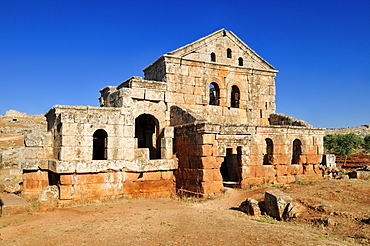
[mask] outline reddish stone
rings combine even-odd
[[[161,178],[165,180],[173,180],[174,178],[174,176],[173,171],[165,171],[161,172]]]
[[[74,193],[73,186],[69,185],[60,185],[59,187],[60,195],[60,199],[63,200],[68,200],[73,199],[75,194]]]
[[[60,184],[65,185],[72,185],[73,183],[73,175],[71,174],[61,174],[60,177]]]
[[[296,181],[296,180],[295,176],[291,175],[286,175],[288,176],[278,176],[276,177],[276,181],[280,183],[290,183]]]
[[[90,184],[105,183],[106,181],[106,173],[96,173],[92,174],[78,174],[77,176],[78,184]]]
[[[206,157],[201,157],[201,161],[202,163],[201,167],[205,169],[219,169],[224,159],[223,157],[208,156]]]
[[[202,143],[205,144],[214,144],[216,143],[215,138],[215,134],[203,134],[202,137],[202,141],[203,139]]]
[[[144,173],[143,178],[145,180],[160,180],[162,175],[160,171],[156,172],[148,172]]]
[[[202,181],[222,181],[222,177],[219,169],[203,169],[202,172]]]
[[[210,194],[219,193],[223,188],[223,186],[222,181],[205,181],[201,183],[203,192],[205,194]]]
[[[125,181],[127,182],[136,181],[138,178],[140,174],[141,173],[136,173],[128,172],[126,173],[125,174]]]
[[[291,164],[293,165],[289,165],[290,173],[290,174],[294,175],[298,175],[303,174],[303,166],[299,164]]]
[[[282,176],[290,174],[288,165],[276,165],[275,167],[276,171],[276,175],[278,176]]]

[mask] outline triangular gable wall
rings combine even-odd
[[[250,67],[258,69],[274,70],[276,69],[261,57],[232,32],[224,29],[221,29],[209,35],[199,39],[191,43],[166,54],[171,56],[193,59],[195,53],[199,52],[208,52],[207,54],[206,61],[209,61],[208,56],[212,52],[209,49],[209,47],[215,46],[218,39],[222,37],[224,38],[226,37],[236,47],[240,49],[238,53],[244,54],[240,56],[246,61],[246,67]],[[194,58],[197,60],[200,58]]]

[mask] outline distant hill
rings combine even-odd
[[[328,128],[327,127],[326,134],[326,135],[333,134],[340,134],[355,133],[355,134],[363,137],[367,135],[370,135],[370,126],[369,124],[367,125],[363,125],[355,127],[341,128],[334,129]]]

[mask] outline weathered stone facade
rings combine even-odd
[[[277,70],[259,56],[233,33],[222,29],[190,44],[164,55],[144,70],[144,78],[133,77],[116,86],[107,86],[101,90],[100,107],[80,106],[55,106],[46,114],[47,130],[41,134],[25,136],[26,149],[32,146],[34,158],[19,160],[18,165],[23,172],[23,194],[27,197],[38,196],[47,185],[58,185],[61,203],[77,200],[108,199],[119,197],[168,197],[177,192],[202,196],[218,193],[226,186],[246,187],[256,183],[291,182],[298,179],[318,178],[322,176],[319,166],[322,158],[324,129],[315,128],[303,121],[281,114],[275,114],[275,78]]]

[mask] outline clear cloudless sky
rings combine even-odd
[[[99,90],[108,85],[117,85],[132,76],[143,76],[142,70],[162,55],[196,40],[222,28],[232,31],[248,45],[279,71],[276,80],[277,94],[276,99],[277,111],[304,120],[317,127],[333,128],[358,126],[370,123],[370,0],[238,0],[196,0],[177,1],[173,0],[61,0],[55,1],[41,0],[0,0],[0,115],[11,108],[30,114],[44,114],[54,105],[85,105],[98,106]]]

